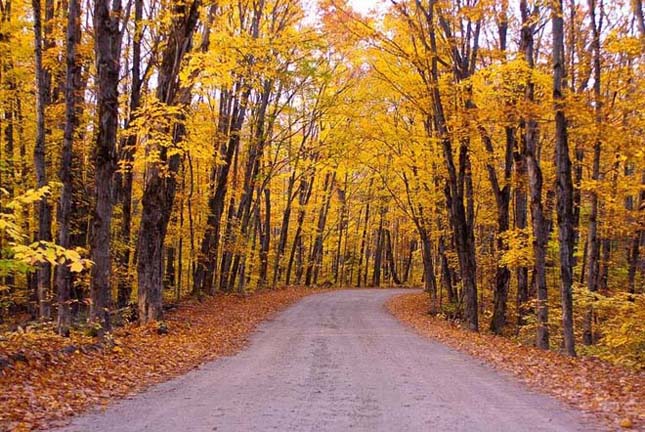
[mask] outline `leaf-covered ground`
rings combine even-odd
[[[188,371],[206,361],[234,353],[243,347],[249,335],[258,324],[272,314],[314,291],[300,288],[291,288],[282,290],[263,292],[246,298],[221,295],[201,302],[189,301],[166,316],[168,334],[158,334],[158,325],[143,327],[130,326],[118,329],[114,334],[114,345],[110,348],[100,347],[93,338],[77,335],[67,338],[58,337],[50,332],[27,332],[13,334],[0,341],[0,358],[6,359],[4,365],[0,365],[0,431],[26,431],[62,423],[70,416],[98,404],[106,404],[112,399],[124,396]]]
[[[472,333],[442,319],[428,316],[428,295],[416,293],[394,297],[387,305],[391,313],[423,335],[433,338],[451,347],[474,356],[498,369],[514,375],[534,390],[549,394],[577,408],[598,416],[611,430],[622,427],[644,430],[645,426],[645,374],[622,368],[591,358],[569,358],[554,352],[547,352],[531,347],[526,347],[506,338],[487,334]]]

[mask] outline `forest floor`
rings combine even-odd
[[[184,375],[152,387],[144,392],[112,404],[104,410],[95,410],[74,418],[71,424],[58,432],[189,432],[344,431],[381,432],[401,431],[482,432],[589,432],[599,430],[596,421],[552,398],[531,391],[507,374],[499,373],[470,356],[417,334],[388,313],[385,304],[390,298],[406,291],[385,289],[335,290],[305,298],[259,326],[250,339],[247,347],[235,355],[206,363]]]
[[[524,346],[508,338],[482,333],[473,333],[443,319],[433,317],[428,314],[429,301],[426,293],[413,293],[395,297],[388,302],[387,306],[391,313],[423,335],[481,360],[497,369],[511,374],[535,391],[552,395],[571,406],[598,417],[606,424],[609,430],[628,429],[645,430],[645,373],[630,370],[609,364],[595,358],[570,358],[551,351],[547,352],[531,347]]]
[[[289,288],[275,291],[267,291],[244,297],[233,295],[219,295],[200,302],[193,300],[185,302],[166,316],[167,334],[160,334],[158,325],[139,327],[130,325],[114,330],[110,344],[98,344],[97,339],[74,332],[71,338],[62,338],[49,331],[22,331],[0,336],[0,431],[28,431],[63,423],[71,416],[97,405],[105,405],[109,402],[186,372],[209,360],[235,353],[245,346],[248,336],[258,324],[276,312],[306,296],[321,291],[301,288]]]

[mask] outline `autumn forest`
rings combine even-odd
[[[379,287],[424,288],[424,311],[473,331],[501,335],[526,345],[574,356],[593,356],[633,370],[645,367],[645,38],[645,12],[641,0],[453,0],[390,0],[368,13],[360,13],[344,0],[167,0],[0,0],[0,330],[10,333],[36,322],[45,331],[67,337],[79,331],[99,338],[128,323],[164,327],[166,313],[180,302],[228,294],[244,296],[295,286],[321,289]]]

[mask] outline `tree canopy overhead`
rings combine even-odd
[[[645,81],[645,27],[642,1],[566,0],[533,1],[453,0],[390,0],[370,14],[360,14],[345,0],[319,0],[315,6],[293,0],[77,0],[0,0],[0,279],[0,320],[10,327],[26,317],[54,321],[60,335],[89,324],[103,335],[126,316],[144,323],[163,320],[163,304],[222,292],[242,294],[292,285],[343,287],[422,286],[429,294],[429,312],[461,321],[471,330],[514,336],[545,349],[562,347],[570,356],[581,350],[625,364],[642,364],[645,270],[642,248],[645,241]]]

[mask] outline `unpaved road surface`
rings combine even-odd
[[[415,334],[402,325],[386,311],[384,303],[399,290],[346,290],[316,295],[306,298],[261,326],[251,339],[249,347],[237,355],[208,363],[184,376],[154,387],[143,394],[115,403],[106,410],[77,418],[65,431],[133,432],[138,431],[164,432],[261,431],[511,431],[587,431],[592,429],[581,415],[564,407],[552,399],[531,392],[510,378],[482,365],[479,361]]]

